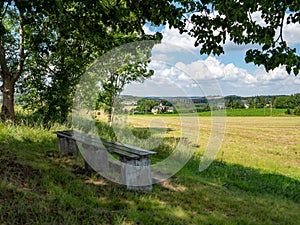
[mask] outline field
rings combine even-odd
[[[300,180],[300,137],[298,134],[300,127],[300,117],[225,117],[226,128],[225,133],[222,141],[222,145],[217,156],[217,160],[232,164],[236,164],[261,170],[272,173],[278,173],[292,177]],[[130,117],[130,122],[137,127],[152,126],[154,121],[159,121],[170,130],[166,135],[176,136],[180,136],[180,131],[181,122],[179,117],[140,116]],[[200,139],[198,143],[200,152],[204,152],[208,143],[212,127],[211,128],[212,119],[209,117],[199,117],[200,129],[199,133]]]
[[[249,109],[227,109],[226,112],[226,116],[238,116],[242,117],[255,116],[286,116],[286,113],[287,109],[280,109],[272,108],[274,109],[266,108],[261,108],[253,109],[255,108],[251,108]],[[199,113],[199,116],[210,116],[212,112],[208,111],[207,112],[203,112]]]
[[[198,147],[194,156],[185,167],[165,182],[154,185],[152,193],[128,191],[122,186],[112,183],[96,174],[89,174],[84,171],[82,160],[58,155],[56,139],[52,131],[66,128],[57,126],[45,131],[42,127],[34,127],[7,125],[0,124],[0,224],[7,224],[300,224],[300,138],[299,134],[300,117],[227,117],[225,134],[222,140],[222,144],[215,161],[203,172],[198,171],[199,163],[208,143],[210,135],[212,117],[199,117],[200,127],[200,138],[197,142]],[[167,142],[157,147],[158,155],[166,156],[166,148],[161,147],[182,136],[182,121],[178,116],[130,116],[129,121],[135,136],[146,139],[152,134],[160,141],[163,134]],[[194,124],[188,123],[196,118],[184,117],[184,126],[192,128]]]

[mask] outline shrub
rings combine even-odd
[[[294,114],[300,116],[300,105],[298,106],[294,109]]]

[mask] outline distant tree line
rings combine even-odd
[[[261,96],[243,97],[235,95],[226,96],[224,99],[225,103],[224,109],[240,109],[247,108],[251,109],[258,108],[264,108],[269,107],[281,109],[287,109],[286,113],[300,115],[300,93],[289,95],[272,96],[274,95]],[[152,98],[142,98],[137,101],[137,108],[134,110],[138,113],[142,113],[144,114],[151,113],[153,107],[161,105],[165,106],[166,110],[159,112],[162,113],[168,112],[169,107],[174,107],[173,113],[178,113],[178,107],[183,113],[183,109],[187,107],[186,112],[201,112],[213,110],[217,110],[218,108],[213,106],[212,100],[210,102],[204,97],[194,98],[190,98],[181,98],[181,103],[177,98],[176,104],[172,103],[168,99]],[[184,99],[195,106],[190,107],[190,103],[188,107],[184,106],[186,104],[183,100]]]
[[[275,96],[257,96],[249,97],[233,96],[229,96],[225,97],[226,107],[228,109],[254,108],[258,108],[271,107],[281,109],[287,109],[287,114],[293,114],[300,115],[300,93],[296,93],[296,94],[289,95]]]

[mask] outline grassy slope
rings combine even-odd
[[[262,163],[247,163],[241,150],[236,158],[227,149],[238,149],[238,142],[247,140],[250,134],[245,131],[238,135],[235,143],[234,138],[240,122],[236,121],[232,127],[228,127],[221,153],[220,160],[212,164],[209,169],[201,173],[197,172],[199,162],[196,158],[191,160],[178,174],[162,184],[156,185],[151,193],[126,191],[124,187],[111,183],[95,174],[89,175],[84,172],[82,160],[76,160],[69,157],[59,157],[55,137],[51,132],[36,128],[6,126],[0,125],[0,223],[7,224],[297,224],[300,219],[300,174],[299,170],[295,170],[292,176],[282,175],[294,170],[277,168],[277,172],[272,170],[272,166],[263,164],[265,159],[274,155],[277,161],[276,154],[270,154],[263,150],[273,151],[270,146],[261,145],[259,151],[255,152],[257,162],[262,158]],[[286,161],[290,156],[289,147],[293,146],[298,149],[299,142],[295,139],[295,143],[290,143],[282,156]],[[299,155],[289,167],[298,169]],[[204,144],[208,135],[205,131],[202,136],[200,146]],[[203,122],[203,130],[209,129],[209,119]],[[248,141],[245,145],[246,150],[252,149]],[[290,122],[289,126],[294,128],[294,123]],[[238,166],[235,161],[241,160]],[[146,121],[152,118],[145,117]]]

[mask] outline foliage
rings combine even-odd
[[[298,116],[300,116],[300,105],[298,106],[294,109],[294,114]]]
[[[71,102],[74,86],[87,65],[97,56],[114,47],[133,41],[148,39],[159,39],[161,35],[146,35],[143,30],[141,20],[145,21],[145,16],[151,20],[151,18],[143,14],[141,8],[134,8],[131,3],[124,1],[103,1],[99,2],[91,1],[79,2],[70,0],[66,1],[48,1],[36,2],[21,0],[23,1],[2,1],[0,7],[0,30],[1,52],[0,50],[1,75],[3,84],[1,88],[4,98],[2,116],[3,120],[14,119],[14,103],[13,98],[16,84],[23,75],[25,79],[21,89],[27,97],[23,98],[28,102],[29,107],[33,107],[41,100],[37,107],[46,121],[52,119],[47,117],[48,113],[52,118],[56,113],[59,120],[65,121]],[[33,92],[25,88],[29,85]],[[31,96],[34,100],[30,103]]]
[[[100,83],[100,91],[98,100],[100,107],[104,105],[104,107],[108,113],[108,119],[111,123],[113,120],[114,109],[117,102],[116,102],[121,93],[124,89],[126,85],[135,82],[142,82],[153,75],[155,71],[147,69],[148,63],[150,62],[151,52],[152,48],[156,42],[140,42],[142,43],[137,43],[125,45],[120,48],[115,49],[103,56],[99,58],[99,62],[98,62],[90,69],[92,73],[100,74],[100,80],[97,82]]]
[[[159,102],[154,100],[143,98],[144,99],[140,99],[137,103],[137,110],[140,112],[146,113],[150,113],[152,108],[155,106],[156,106],[160,103]]]
[[[96,21],[101,19],[103,16],[98,10],[102,10],[100,3],[92,9],[86,9],[86,5],[79,5],[70,1],[62,3],[59,8],[53,11],[49,12],[49,17],[43,23],[49,30],[43,34],[44,41],[42,45],[37,47],[35,53],[31,59],[27,61],[28,65],[28,74],[22,81],[20,88],[27,108],[36,109],[36,113],[42,116],[46,122],[53,121],[66,122],[73,102],[74,93],[81,76],[84,72],[86,68],[94,59],[105,51],[115,46],[131,41],[135,41],[144,38],[150,38],[150,36],[140,34],[138,30],[134,33],[129,29],[112,28],[111,20],[105,24],[103,20],[100,24]],[[120,83],[125,84],[134,80],[132,74],[131,78],[121,79],[116,79]],[[106,11],[102,13],[109,12],[115,7],[106,5]],[[78,13],[85,9],[84,17]],[[86,24],[83,26],[78,26],[78,22]],[[124,70],[121,77],[126,78]],[[60,26],[56,26],[57,21],[60,21]],[[123,21],[122,17],[114,19]],[[120,41],[119,36],[125,37]],[[126,14],[126,19],[131,20]],[[152,38],[158,38],[154,34]],[[63,11],[67,11],[66,16]],[[116,89],[116,94],[120,91]],[[128,74],[130,69],[127,68]]]
[[[74,86],[78,83],[78,79],[84,70],[96,57],[113,48],[132,41],[160,39],[162,34],[146,35],[142,27],[147,23],[154,26],[167,25],[177,28],[183,33],[185,32],[196,38],[195,46],[201,45],[201,54],[220,54],[224,52],[223,45],[228,39],[237,44],[252,44],[253,48],[247,51],[245,60],[260,65],[264,65],[267,71],[283,65],[289,73],[298,74],[300,67],[300,61],[295,49],[287,45],[283,35],[284,25],[300,23],[299,6],[296,1],[223,1],[219,0],[211,1],[178,0],[172,1],[158,0],[153,2],[149,0],[123,1],[95,1],[89,0],[82,2],[71,0],[63,1],[30,1],[24,0],[16,1],[7,0],[1,1],[0,10],[0,58],[3,99],[2,120],[14,120],[14,99],[15,85],[23,76],[22,89],[29,108],[36,107],[46,121],[53,120],[65,121],[72,102],[72,96],[74,92]],[[253,20],[255,15],[259,17],[262,22]],[[28,90],[27,86],[31,88],[32,92]],[[194,26],[189,26],[190,22]]]
[[[186,32],[196,38],[195,46],[201,45],[200,53],[205,54],[220,54],[224,53],[223,45],[229,40],[239,45],[244,44],[259,45],[247,51],[245,59],[247,63],[252,62],[257,65],[263,65],[267,72],[279,66],[285,66],[287,72],[298,75],[300,67],[300,58],[295,49],[288,45],[284,37],[283,31],[285,26],[289,24],[296,24],[300,22],[299,5],[298,1],[229,1],[215,0],[213,1],[185,1],[181,4],[185,6],[190,6],[192,14],[189,18],[185,18],[185,22],[189,22],[193,24],[192,28],[181,27],[181,32]],[[255,15],[259,15],[259,20],[255,20]]]
[[[275,103],[274,104],[276,108],[294,108],[300,105],[300,93],[295,94],[290,96],[280,96],[275,99]]]

